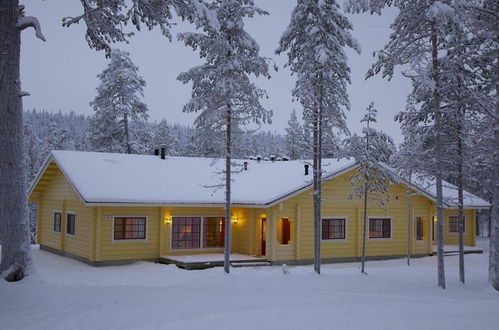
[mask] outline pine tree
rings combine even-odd
[[[137,67],[131,60],[128,52],[116,49],[111,52],[110,62],[105,70],[97,76],[101,82],[97,89],[97,95],[90,105],[93,106],[95,112],[94,117],[91,122],[91,127],[92,135],[91,142],[95,150],[113,152],[124,152],[128,153],[137,152],[138,147],[132,148],[133,145],[138,143],[137,135],[131,129],[130,122],[142,122],[147,120],[147,107],[141,100],[146,83],[144,79],[139,76]]]
[[[305,139],[302,126],[298,120],[295,112],[297,111],[293,110],[290,116],[288,123],[288,127],[285,129],[286,133],[286,137],[287,155],[293,160],[298,159],[302,159],[305,153]]]
[[[195,121],[196,126],[204,128],[207,135],[203,138],[208,141],[221,132],[225,133],[225,169],[223,176],[225,191],[225,234],[224,257],[224,271],[230,273],[231,221],[231,184],[233,143],[233,128],[243,126],[249,123],[259,124],[270,121],[272,113],[264,109],[260,103],[260,99],[265,96],[265,92],[254,85],[250,80],[250,75],[269,77],[269,70],[267,60],[259,55],[259,47],[255,40],[244,30],[244,18],[250,18],[257,14],[267,14],[262,10],[257,8],[252,0],[215,0],[208,6],[215,14],[220,25],[220,29],[215,29],[209,26],[205,26],[205,33],[180,33],[178,38],[188,46],[200,51],[200,55],[206,62],[202,65],[194,67],[179,75],[178,79],[184,83],[192,82],[193,86],[192,98],[184,107],[184,112],[195,112],[200,113]]]
[[[383,77],[392,78],[396,66],[408,65],[411,67],[403,74],[414,80],[418,80],[420,86],[430,87],[432,91],[430,102],[432,106],[430,114],[434,119],[436,172],[435,170],[438,237],[437,241],[438,251],[438,286],[445,290],[445,280],[443,246],[443,205],[442,182],[443,163],[442,148],[442,116],[440,86],[442,79],[442,72],[438,55],[439,49],[443,48],[449,31],[449,24],[455,17],[453,8],[448,4],[450,0],[439,1],[435,0],[403,0],[395,2],[391,0],[349,0],[346,4],[347,11],[356,12],[368,11],[379,14],[383,7],[391,5],[396,6],[399,12],[391,26],[393,30],[389,41],[382,51],[376,53],[377,60],[367,74],[368,78],[382,72]]]
[[[320,243],[321,193],[322,171],[323,131],[331,125],[344,132],[348,131],[345,121],[345,111],[350,107],[346,88],[346,84],[350,82],[350,70],[348,66],[344,48],[349,46],[360,53],[360,48],[350,33],[352,26],[345,16],[341,14],[337,2],[333,0],[303,0],[298,2],[293,11],[290,24],[281,38],[279,47],[276,51],[277,54],[288,53],[288,64],[292,73],[298,75],[293,95],[303,105],[305,124],[311,129],[313,137],[313,177],[314,233],[314,268],[316,273],[320,274]]]
[[[486,115],[493,124],[494,137],[493,150],[494,159],[492,164],[493,172],[493,186],[491,202],[491,214],[489,280],[492,286],[499,291],[499,56],[497,50],[499,47],[499,35],[497,27],[499,8],[499,3],[495,0],[484,0],[482,1],[468,1],[461,4],[466,9],[468,24],[473,27],[472,32],[473,33],[472,44],[474,52],[473,60],[470,64],[475,71],[479,74],[482,79],[481,88],[481,93],[477,95],[477,100],[481,101],[481,111]],[[494,95],[491,102],[484,102],[489,95]]]
[[[198,27],[207,25],[214,29],[218,29],[218,23],[213,15],[206,6],[202,0],[171,0],[165,1],[133,0],[129,1],[121,0],[82,0],[83,13],[79,16],[63,18],[63,26],[68,27],[81,21],[85,23],[87,28],[85,37],[90,47],[98,51],[104,50],[107,56],[111,56],[112,51],[111,44],[119,42],[127,42],[134,33],[125,31],[123,27],[130,23],[140,32],[144,24],[149,31],[156,27],[160,29],[161,33],[171,41],[171,27],[176,23],[172,23],[174,16],[172,11],[183,20],[193,23]]]
[[[363,216],[362,248],[361,253],[361,272],[365,275],[365,260],[366,246],[368,205],[373,203],[379,207],[386,209],[386,204],[389,199],[389,190],[392,180],[380,163],[388,161],[390,156],[395,150],[393,141],[389,136],[382,132],[376,130],[372,126],[376,121],[377,111],[372,103],[368,106],[366,114],[360,122],[367,124],[363,129],[363,137],[361,140],[355,135],[351,138],[349,150],[351,150],[351,154],[359,165],[357,172],[352,176],[351,181],[353,192],[349,195],[349,199],[358,198],[362,198],[364,203]]]
[[[173,135],[169,126],[165,119],[162,119],[156,126],[154,131],[153,140],[153,145],[155,148],[162,147],[166,148],[166,154],[173,156],[178,155],[178,142],[177,138]]]

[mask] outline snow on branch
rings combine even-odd
[[[35,30],[36,37],[44,41],[46,41],[45,37],[44,36],[41,31],[41,26],[37,18],[33,16],[29,16],[27,17],[21,16],[23,17],[20,17],[17,24],[17,28],[22,31],[23,30],[32,26]]]

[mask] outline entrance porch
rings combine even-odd
[[[181,268],[190,270],[211,268],[212,267],[223,266],[224,262],[224,253],[218,253],[216,254],[203,254],[181,255],[175,255],[177,256],[169,255],[161,256],[159,263],[174,264]],[[267,266],[271,264],[266,258],[236,253],[230,253],[230,262],[232,267],[245,267],[249,266],[253,267],[260,266]]]

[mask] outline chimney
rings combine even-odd
[[[271,155],[270,158],[273,163],[276,159],[276,156],[275,155]]]
[[[159,156],[160,152],[160,150],[156,148],[155,150],[154,148],[154,154],[155,156]]]
[[[167,148],[163,147],[161,149],[161,159],[163,159],[163,161],[166,157],[166,149]]]
[[[309,173],[309,164],[305,164],[304,166],[305,170],[305,175],[308,175]]]
[[[246,160],[243,164],[245,172],[246,171],[248,170],[248,163]]]

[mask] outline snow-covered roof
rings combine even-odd
[[[52,151],[45,166],[54,161],[83,201],[88,204],[133,204],[156,205],[223,205],[225,200],[223,182],[221,173],[225,165],[224,160],[216,160],[205,158],[181,157],[168,157],[163,161],[159,156],[69,151]],[[234,167],[232,190],[232,204],[265,207],[270,206],[305,190],[310,188],[312,181],[312,171],[310,167],[309,175],[305,175],[304,167],[305,161],[277,161],[233,160],[242,167]],[[323,159],[324,180],[330,179],[353,169],[356,165],[353,159]],[[466,207],[488,207],[488,203],[466,192]],[[31,194],[44,170],[42,170],[30,189]],[[444,195],[452,196],[453,191],[446,188]],[[243,162],[248,162],[247,170],[242,169]],[[434,197],[431,187],[426,193]]]

